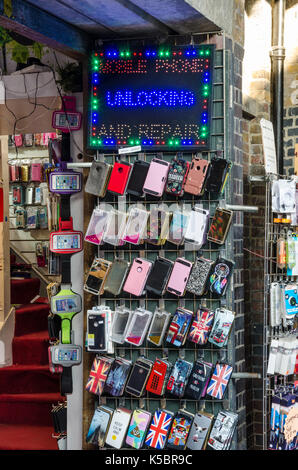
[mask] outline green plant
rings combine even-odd
[[[78,92],[82,91],[82,69],[81,64],[77,64],[72,62],[64,66],[65,67],[58,66],[57,70],[59,77],[58,83],[61,87],[65,93],[71,93]]]

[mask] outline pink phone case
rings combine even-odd
[[[35,163],[31,164],[31,181],[41,182],[41,164],[39,163]]]
[[[178,296],[182,296],[184,293],[188,278],[192,267],[192,263],[184,258],[177,258],[174,264],[172,272],[168,282],[167,291]],[[181,264],[186,263],[188,264]]]
[[[138,296],[142,295],[148,276],[152,267],[152,262],[149,261],[142,258],[135,258],[133,262],[124,285],[123,290],[133,295]]]
[[[170,163],[159,159],[153,158],[150,165],[144,185],[143,190],[144,192],[158,197],[162,195],[164,190],[167,179],[167,175],[169,171]]]

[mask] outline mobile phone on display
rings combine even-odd
[[[190,273],[192,267],[192,263],[184,258],[177,258],[174,264],[167,286],[166,290],[169,292],[178,296],[184,296],[185,289]]]
[[[170,164],[164,160],[153,158],[150,165],[146,178],[144,185],[143,190],[147,194],[159,197],[163,194],[166,182]]]

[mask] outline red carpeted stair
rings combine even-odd
[[[22,304],[16,311],[15,334],[13,342],[13,366],[0,368],[0,450],[57,450],[57,440],[52,438],[53,428],[50,411],[52,404],[62,400],[59,390],[59,376],[51,374],[48,365],[48,343],[47,318],[49,311],[49,306],[44,299],[40,298],[30,305],[29,301],[39,295],[40,283],[38,279],[11,280],[12,304]]]

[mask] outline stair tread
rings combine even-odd
[[[18,424],[19,425],[7,424],[0,424],[0,450],[58,450],[57,440],[52,438],[53,428],[48,426],[42,426]]]
[[[2,371],[17,371],[15,370],[24,371],[35,371],[33,370],[40,371],[49,371],[49,367],[48,365],[28,364],[23,365],[21,364],[13,364],[13,365],[6,367],[0,368],[0,375]]]
[[[52,402],[65,401],[65,398],[61,396],[59,392],[56,393],[54,392],[50,393],[39,393],[17,394],[10,394],[6,393],[0,394],[0,402],[32,402],[45,403]]]
[[[29,333],[14,337],[13,341],[15,342],[27,340],[28,341],[49,341],[48,331],[43,331],[32,332],[34,333]]]
[[[39,311],[37,310],[44,311],[49,311],[49,305],[44,303],[30,303],[26,304],[21,304],[16,310],[16,315],[21,315],[25,313],[27,313],[31,311]]]

